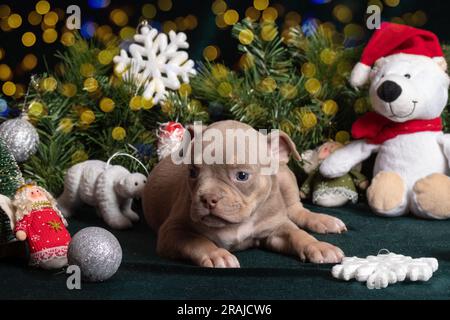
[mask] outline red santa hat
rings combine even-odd
[[[380,27],[374,33],[363,51],[360,61],[356,65],[353,70],[350,79],[350,83],[356,87],[361,86],[368,81],[371,68],[378,59],[395,54],[401,53],[419,55],[435,58],[444,70],[446,69],[446,64],[440,44],[436,35],[430,31],[414,28],[409,26],[391,23],[387,22],[383,22]]]

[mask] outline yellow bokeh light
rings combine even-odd
[[[131,39],[134,35],[136,31],[135,28],[129,27],[131,26],[128,26],[124,27],[120,30],[119,35],[121,39],[126,40]]]
[[[62,85],[61,89],[61,93],[65,96],[70,98],[71,97],[75,96],[75,95],[77,91],[77,87],[75,84],[71,83],[66,83]]]
[[[82,112],[80,116],[80,122],[85,125],[89,125],[94,122],[96,118],[95,115],[93,111],[89,109],[87,109]]]
[[[192,92],[192,88],[189,83],[184,83],[182,84],[181,84],[179,89],[178,90],[178,91],[180,95],[185,97],[189,96]]]
[[[269,0],[254,0],[253,3],[253,5],[256,9],[261,11],[266,9],[267,8],[269,4]]]
[[[298,92],[297,88],[293,85],[288,83],[284,84],[283,84],[280,89],[280,92],[283,98],[288,100],[293,99],[297,96]]]
[[[145,18],[149,19],[153,19],[156,15],[157,10],[155,6],[152,4],[144,4],[142,8],[142,14]]]
[[[12,76],[12,72],[9,66],[5,64],[0,64],[0,80],[3,81],[9,80]]]
[[[187,16],[186,17],[184,20],[184,24],[186,25],[187,29],[191,30],[195,29],[198,25],[198,21],[197,17],[191,14]]]
[[[28,15],[28,21],[31,25],[35,26],[40,24],[42,20],[42,16],[35,11],[31,11]]]
[[[53,26],[57,23],[59,18],[56,12],[51,11],[46,14],[45,13],[44,19],[44,23],[49,26]]]
[[[42,37],[44,42],[48,43],[52,43],[56,41],[58,37],[58,34],[56,30],[51,28],[50,29],[46,29],[43,33]]]
[[[398,6],[400,4],[400,0],[384,0],[384,2],[387,6],[394,7]]]
[[[227,10],[224,14],[224,22],[228,25],[232,25],[236,24],[239,20],[239,13],[235,10],[233,9],[229,9],[231,10]]]
[[[141,102],[142,106],[142,107],[144,110],[148,110],[152,108],[153,108],[154,104],[155,105],[153,100],[152,98],[148,99],[142,98]]]
[[[24,46],[29,47],[33,46],[34,45],[36,41],[36,37],[33,32],[25,32],[22,36],[21,40]]]
[[[244,45],[248,45],[253,41],[254,37],[254,35],[252,31],[248,29],[244,29],[242,30],[241,30],[238,37],[240,42]]]
[[[334,63],[336,59],[336,52],[331,49],[327,48],[326,48],[322,50],[320,54],[320,58],[323,63],[327,65],[330,65]]]
[[[366,101],[366,98],[362,97],[356,100],[354,104],[354,110],[357,114],[361,114],[365,113],[368,109],[368,105]]]
[[[113,56],[112,52],[108,50],[103,50],[98,53],[97,58],[100,63],[104,65],[110,64],[112,62]]]
[[[64,118],[60,120],[57,130],[66,133],[70,133],[72,130],[74,125],[72,119],[68,118]]]
[[[317,119],[316,115],[312,112],[309,111],[302,114],[300,119],[304,129],[310,129],[314,127],[317,123]]]
[[[393,17],[392,19],[391,17],[391,22],[398,24],[405,24],[405,20],[404,20],[400,17]]]
[[[115,107],[115,103],[111,98],[105,97],[103,98],[102,98],[99,104],[100,109],[104,112],[107,113],[111,112],[113,111]]]
[[[315,78],[311,78],[307,80],[305,84],[305,89],[312,95],[316,95],[321,89],[321,85],[320,81]]]
[[[118,9],[113,9],[110,14],[110,18],[114,24],[115,24],[118,26],[125,26],[128,22],[128,17],[124,10]]]
[[[83,150],[78,150],[74,152],[71,157],[72,163],[73,164],[79,163],[85,161],[89,158],[87,153]]]
[[[44,112],[44,107],[42,103],[38,101],[34,101],[32,102],[31,102],[28,108],[28,114],[33,117],[37,118],[41,116]]]
[[[170,11],[173,5],[171,0],[158,0],[158,6],[161,11]]]
[[[177,30],[177,26],[175,22],[171,20],[167,20],[169,21],[165,21],[162,26],[162,29],[164,33],[169,33],[171,31],[175,31]]]
[[[84,77],[88,78],[93,76],[95,72],[95,67],[90,63],[82,63],[80,67],[80,74]]]
[[[12,82],[10,81],[6,81],[2,86],[2,90],[5,95],[10,96],[14,95],[16,91],[16,85]]]
[[[203,51],[203,56],[206,60],[211,61],[212,61],[218,58],[219,54],[219,51],[217,47],[212,45],[208,45]]]
[[[253,56],[248,54],[249,53],[245,53],[240,57],[239,61],[239,65],[241,69],[246,70],[254,66],[254,60]]]
[[[272,7],[269,7],[263,11],[262,15],[262,19],[265,21],[269,22],[273,22],[277,19],[278,15],[278,13],[276,9]]]
[[[350,23],[344,27],[344,33],[346,37],[356,40],[360,40],[364,38],[364,28],[359,25],[352,23]]]
[[[73,33],[68,31],[67,31],[63,33],[61,37],[61,43],[65,46],[70,46],[74,45],[75,41],[75,37]]]
[[[36,56],[35,55],[30,53],[25,56],[22,61],[22,65],[25,70],[30,70],[34,69],[37,65],[38,60]]]
[[[212,75],[215,79],[220,80],[227,77],[228,75],[228,71],[227,67],[222,64],[214,64],[216,65],[212,66],[211,71]]]
[[[218,27],[222,29],[227,27],[228,25],[225,23],[224,18],[224,14],[220,14],[216,16],[215,21],[215,22],[217,26]]]
[[[260,18],[261,13],[254,7],[250,7],[246,9],[245,14],[246,18],[248,18],[253,21],[255,21]]]
[[[268,23],[270,24],[265,24],[261,29],[261,38],[265,41],[271,41],[276,37],[278,33],[277,28],[274,24]]]
[[[333,10],[333,14],[338,21],[342,23],[348,23],[353,19],[353,15],[349,7],[348,7],[344,5],[336,5]]]
[[[301,16],[298,12],[292,11],[291,11],[287,13],[285,17],[285,22],[291,26],[299,25],[301,21]]]
[[[25,86],[22,84],[16,84],[16,91],[14,95],[14,98],[18,99],[24,96],[25,94]]]
[[[177,26],[177,30],[181,31],[185,31],[188,27],[189,21],[187,18],[179,17],[178,16],[175,20],[176,26]]]
[[[7,22],[8,22],[9,27],[13,28],[14,29],[20,27],[22,23],[22,17],[18,14],[11,14],[8,18]]]
[[[1,30],[7,32],[12,30],[10,26],[8,24],[8,19],[6,18],[4,19],[0,19],[0,26]]]
[[[43,15],[49,12],[50,8],[50,6],[49,2],[45,1],[40,1],[36,3],[35,8],[36,12],[42,15]]]
[[[42,89],[48,92],[53,92],[57,87],[57,80],[53,77],[49,76],[51,77],[44,78],[41,83],[41,85]]]
[[[216,0],[212,3],[211,8],[213,13],[217,15],[225,13],[225,12],[227,9],[227,5],[225,1],[221,0]]]
[[[124,140],[126,136],[126,130],[122,127],[118,126],[113,129],[111,134],[113,139],[119,141]]]
[[[222,82],[218,85],[217,89],[217,93],[218,92],[220,96],[225,97],[229,97],[231,94],[233,89],[232,85],[228,82]]]
[[[344,144],[350,140],[350,134],[346,131],[338,131],[335,136],[335,141],[339,142],[340,143]]]
[[[384,7],[382,2],[380,1],[382,0],[369,0],[367,6],[374,5],[378,6],[381,9],[379,10],[383,10],[383,6]]]
[[[314,64],[309,62],[307,62],[303,64],[301,68],[301,71],[304,76],[308,78],[313,78],[316,73],[316,68]]]
[[[270,93],[274,92],[277,87],[277,83],[276,82],[273,78],[269,77],[265,77],[260,83],[259,82],[258,89],[263,92]]]
[[[11,11],[10,7],[7,5],[0,5],[0,18],[4,18],[10,15]]]
[[[129,106],[131,110],[136,111],[140,110],[142,106],[142,97],[140,96],[135,96],[130,99]]]
[[[95,92],[98,88],[98,83],[96,79],[91,77],[92,78],[88,78],[83,82],[84,88],[82,88],[88,92]]]
[[[338,111],[339,110],[338,105],[335,101],[330,99],[323,102],[322,106],[322,110],[325,115],[332,116],[336,115],[336,114]]]
[[[414,26],[420,27],[426,24],[426,23],[428,19],[426,14],[424,11],[418,10],[420,11],[417,11],[413,14],[411,19]]]

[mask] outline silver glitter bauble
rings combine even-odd
[[[36,152],[39,142],[39,136],[34,126],[24,118],[16,118],[14,119],[7,120],[0,125],[0,137],[5,143],[17,162],[23,162]]]
[[[68,259],[69,265],[76,265],[80,267],[82,277],[84,281],[97,282],[107,280],[116,273],[121,263],[122,257],[122,249],[116,237],[111,233],[103,228],[95,227],[88,227],[81,230],[74,235],[70,243],[68,250]]]

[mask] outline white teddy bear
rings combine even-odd
[[[370,97],[374,112],[369,112],[360,119],[356,121],[352,129],[352,136],[357,140],[338,150],[325,160],[321,166],[320,171],[325,177],[334,178],[346,174],[353,166],[368,158],[371,154],[377,152],[373,181],[367,192],[369,205],[375,213],[385,216],[398,216],[411,212],[417,216],[438,219],[450,218],[450,180],[448,176],[450,153],[450,135],[443,134],[440,115],[447,103],[450,80],[446,72],[446,64],[437,37],[431,32],[397,24],[383,23],[380,29],[376,30],[364,51],[360,62],[355,66],[350,80],[353,85],[360,86],[370,79]]]
[[[122,229],[131,227],[132,223],[139,220],[138,214],[131,209],[133,198],[139,197],[146,183],[147,178],[143,175],[139,173],[130,173],[125,167],[114,165],[108,166],[106,162],[95,160],[89,160],[72,166],[65,175],[64,191],[57,201],[61,211],[65,217],[70,217],[76,208],[81,202],[97,207],[99,214],[109,226],[115,229]]]

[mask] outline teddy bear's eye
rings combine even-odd
[[[137,182],[135,182],[135,186],[138,186],[139,183]]]
[[[409,74],[405,74],[404,77],[408,79],[412,78],[411,77],[411,75]]]
[[[383,74],[382,73],[381,78],[384,78],[385,75]]]

